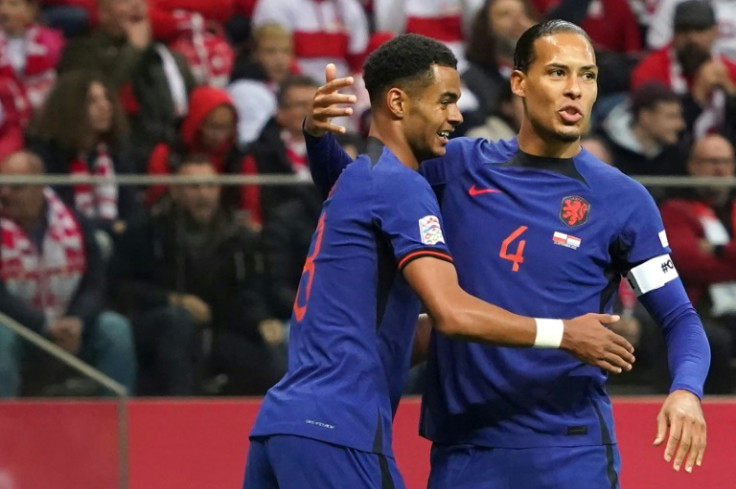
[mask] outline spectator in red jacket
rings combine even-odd
[[[705,186],[690,190],[679,197],[664,202],[661,207],[661,213],[672,252],[672,256],[692,302],[699,311],[711,343],[712,357],[709,379],[713,392],[729,393],[735,382],[729,368],[729,363],[734,351],[733,338],[736,331],[736,240],[734,234],[736,227],[736,200],[728,187],[711,187]],[[715,134],[711,134],[696,140],[690,153],[687,164],[688,171],[692,176],[731,179],[735,176],[736,165],[733,146],[725,137]]]
[[[33,0],[0,0],[0,159],[23,146],[23,132],[31,117],[33,110],[39,107],[43,102],[56,79],[56,68],[64,42],[61,32],[48,28],[36,23],[38,4]]]
[[[153,175],[168,175],[187,155],[194,154],[206,155],[218,173],[240,173],[255,174],[255,166],[244,161],[243,153],[237,148],[236,141],[237,113],[230,97],[226,91],[218,88],[203,86],[195,89],[189,97],[189,112],[182,122],[178,141],[172,144],[160,143],[154,149],[148,162],[147,173]],[[228,187],[225,193],[226,206],[231,210],[246,211],[243,218],[245,223],[249,223],[247,211],[253,212],[257,207],[254,200],[258,197],[254,186],[244,187],[239,192],[233,187]],[[147,206],[154,206],[166,192],[166,186],[157,185],[149,187],[145,198]]]
[[[723,56],[712,52],[718,34],[715,13],[710,3],[697,0],[687,0],[676,7],[674,19],[674,36],[671,44],[650,54],[637,65],[632,74],[631,88],[635,89],[647,81],[657,81],[662,82],[683,98],[686,119],[689,129],[698,137],[714,130],[725,130],[731,133],[735,132],[734,123],[727,120],[728,107],[736,104],[736,63]]]

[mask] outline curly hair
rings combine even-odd
[[[102,85],[113,107],[113,119],[112,126],[106,134],[102,135],[102,139],[113,147],[122,143],[127,131],[127,121],[117,98],[116,93],[101,74],[81,70],[67,73],[59,77],[55,85],[31,126],[29,133],[38,139],[55,143],[65,150],[77,152],[87,150],[84,146],[88,143],[89,134],[91,130],[89,121],[87,100],[90,88],[95,82]]]
[[[447,46],[430,38],[416,34],[402,34],[388,41],[382,45],[367,58],[363,68],[363,75],[366,88],[369,94],[372,106],[377,103],[382,93],[395,86],[407,89],[421,81],[421,87],[429,85],[433,80],[432,65],[450,67],[456,69],[457,65],[457,59]]]

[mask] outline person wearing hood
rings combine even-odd
[[[160,143],[152,151],[147,167],[147,174],[152,175],[169,175],[172,169],[178,166],[186,155],[193,154],[206,155],[218,173],[255,173],[255,167],[248,167],[249,163],[243,159],[243,154],[238,148],[236,141],[237,113],[230,96],[225,90],[207,86],[194,89],[189,98],[189,112],[182,122],[178,141],[172,144]],[[225,205],[231,210],[250,210],[255,207],[253,195],[255,187],[244,187],[238,192],[236,187],[229,187],[224,194]],[[167,191],[165,185],[155,185],[148,188],[145,199],[148,208],[156,206]]]
[[[658,82],[649,82],[631,93],[628,101],[615,107],[597,130],[609,149],[612,157],[611,164],[627,175],[683,175],[685,154],[681,141],[689,138],[682,138],[685,125],[680,98],[668,87]]]

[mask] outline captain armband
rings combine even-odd
[[[669,254],[665,254],[650,259],[631,269],[626,276],[628,281],[635,293],[639,296],[660,288],[679,277],[678,273]]]

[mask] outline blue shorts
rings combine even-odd
[[[427,489],[619,489],[620,456],[616,445],[572,447],[551,447],[518,449],[492,448],[464,445],[442,445],[434,444],[431,453],[431,472]]]
[[[243,489],[406,489],[394,459],[383,455],[330,444],[325,442],[303,437],[290,435],[272,435],[274,436],[252,438],[248,455]]]

